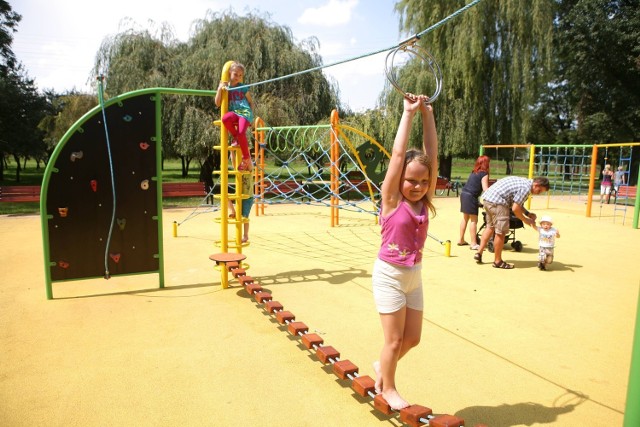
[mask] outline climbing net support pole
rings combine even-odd
[[[592,150],[591,169],[591,173],[590,177],[588,194],[587,201],[586,213],[586,217],[591,217],[592,211],[592,207],[593,197],[596,179],[598,150],[598,145],[593,145]]]
[[[331,227],[339,225],[339,198],[336,196],[339,192],[339,175],[340,171],[339,166],[339,146],[337,138],[337,128],[339,124],[339,119],[337,110],[332,110],[331,117],[331,126],[332,130],[330,133],[330,137],[331,179],[330,187],[331,189],[331,197],[330,201],[331,209]]]
[[[451,253],[451,241],[449,240],[443,241],[438,238],[430,233],[427,233],[428,237],[436,241],[441,244],[444,248],[444,254],[446,257],[450,257]]]
[[[255,120],[254,138],[255,142],[255,162],[256,166],[254,169],[254,194],[258,196],[255,205],[255,212],[257,216],[264,215],[264,211],[265,205],[264,201],[265,183],[265,133],[264,128],[265,124],[263,119],[258,116]]]

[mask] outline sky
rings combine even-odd
[[[91,4],[84,0],[9,0],[12,9],[23,16],[11,46],[14,52],[40,90],[52,89],[59,93],[74,89],[90,92],[88,81],[97,51],[104,40],[130,28],[154,30],[164,23],[170,24],[178,40],[188,41],[193,21],[206,18],[208,12],[222,12],[231,10],[241,17],[251,12],[263,15],[267,12],[273,23],[290,28],[297,43],[311,36],[317,37],[320,43],[320,53],[326,65],[357,57],[393,47],[406,38],[399,34],[399,16],[394,10],[395,0],[236,0],[231,2],[216,0],[113,0]],[[356,112],[376,107],[376,101],[385,84],[385,65],[386,51],[378,54],[323,69],[326,74],[335,78],[339,86],[341,102]],[[220,58],[221,63],[234,58]]]

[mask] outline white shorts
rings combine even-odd
[[[374,299],[377,309],[379,313],[392,313],[397,311],[404,307],[420,311],[423,311],[423,297],[421,271],[421,264],[417,264],[411,267],[402,267],[390,264],[376,257],[373,269],[372,276],[372,284]]]

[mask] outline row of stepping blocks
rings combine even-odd
[[[246,290],[269,314],[274,315],[278,322],[283,325],[287,325],[288,332],[295,336],[300,336],[305,347],[316,351],[316,355],[323,364],[332,363],[334,375],[343,380],[348,379],[352,381],[351,387],[360,396],[372,398],[374,406],[377,410],[387,415],[393,415],[398,412],[391,408],[382,395],[375,393],[375,381],[369,376],[360,376],[358,367],[349,360],[340,360],[340,354],[333,346],[324,346],[324,340],[318,335],[314,333],[308,333],[309,328],[303,322],[295,321],[295,317],[290,311],[284,311],[282,304],[273,300],[271,293],[265,291],[246,271],[238,262],[231,261],[222,266],[230,272]],[[464,420],[451,415],[433,415],[430,408],[419,405],[412,405],[399,411],[401,421],[410,426],[415,427],[426,425],[430,427],[464,427]],[[479,425],[475,427],[483,427]]]

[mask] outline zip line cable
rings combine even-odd
[[[258,82],[242,85],[232,88],[228,88],[229,91],[252,87],[278,81],[308,73],[339,65],[364,58],[395,49],[399,49],[411,44],[413,44],[422,36],[438,28],[459,15],[476,5],[483,0],[473,0],[473,1],[431,26],[419,33],[403,41],[396,45],[368,53],[354,57],[324,65],[319,66],[282,76]]]

